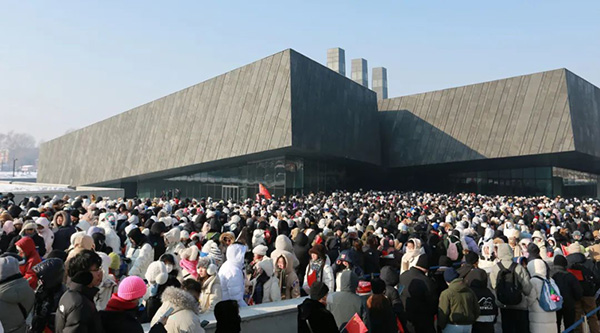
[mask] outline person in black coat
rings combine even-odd
[[[305,299],[303,303],[298,306],[298,333],[314,333],[318,332],[327,333],[337,333],[339,330],[336,324],[334,316],[326,308],[326,301],[329,290],[327,286],[319,281],[315,281],[311,287],[309,298]]]
[[[393,310],[396,316],[400,321],[405,328],[406,326],[406,316],[402,302],[400,298],[400,294],[396,288],[399,282],[399,275],[397,270],[390,266],[384,266],[381,270],[380,279],[385,283],[386,287],[384,295],[389,299],[392,305]]]
[[[363,256],[364,260],[364,274],[380,273],[380,263],[381,251],[378,250],[379,243],[374,235],[372,235],[366,238],[366,245],[364,248]]]
[[[84,250],[68,261],[68,273],[71,280],[67,286],[67,290],[60,299],[58,309],[55,317],[56,333],[69,332],[76,332],[99,333],[103,332],[102,323],[94,302],[94,298],[99,290],[97,287],[102,281],[102,272],[101,268],[102,260],[94,251],[88,250]]]
[[[575,321],[575,303],[580,300],[583,295],[583,289],[577,278],[572,273],[568,272],[566,268],[568,264],[567,260],[564,256],[558,255],[554,258],[554,272],[552,276],[558,287],[563,298],[563,305],[561,310],[557,311],[557,323],[558,331],[561,331],[561,322],[564,322],[564,327],[567,328],[571,326]]]
[[[42,258],[46,253],[45,241],[42,237],[37,234],[37,225],[32,221],[26,223],[23,227],[20,234],[12,238],[11,242],[8,247],[7,252],[17,253],[18,252],[16,248],[16,242],[25,237],[30,237],[34,242],[36,250]]]
[[[59,229],[54,232],[54,241],[52,246],[54,250],[60,250],[65,251],[70,245],[70,236],[78,231],[72,224],[70,217],[70,215],[63,211],[58,212],[53,221],[53,223]]]
[[[13,239],[17,238],[17,239],[21,237],[19,235],[23,225],[23,222],[18,219],[10,222],[13,223],[14,230],[8,233],[3,233],[1,237],[0,235],[0,253],[9,252],[8,250],[10,245],[15,243],[17,241],[15,240],[13,243]]]
[[[63,282],[65,271],[63,259],[55,258],[49,258],[33,267],[33,270],[36,274],[38,278],[38,286],[35,292],[35,300],[31,325],[31,332],[39,333],[43,332],[47,328],[54,333],[55,329],[55,314],[60,300],[66,289]]]
[[[396,321],[396,316],[393,310],[391,302],[384,294],[386,290],[386,285],[381,279],[376,278],[371,281],[372,290],[372,294],[368,299],[366,303],[367,306],[366,325],[371,333],[393,333],[398,332],[398,329]]]
[[[304,232],[299,232],[295,239],[294,238],[294,243],[293,247],[294,249],[294,253],[299,262],[299,266],[295,269],[302,287],[306,268],[310,261],[310,256],[309,251],[311,247],[308,243],[308,238]]]
[[[400,296],[406,312],[408,320],[407,324],[409,331],[422,333],[435,333],[434,321],[434,317],[437,313],[438,307],[438,299],[436,296],[436,287],[433,281],[427,277],[427,272],[428,258],[425,254],[419,256],[416,265],[400,275],[400,284],[403,288]]]
[[[150,234],[148,237],[148,242],[154,250],[154,261],[156,261],[166,252],[166,248],[163,236],[166,230],[166,225],[162,222],[154,222],[150,229]]]

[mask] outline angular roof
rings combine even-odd
[[[385,166],[399,167],[436,164],[484,159],[578,151],[600,157],[600,90],[596,87],[565,69],[549,71],[437,91],[383,100],[378,103],[383,150],[382,157]]]

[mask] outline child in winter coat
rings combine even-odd
[[[55,332],[55,314],[61,297],[67,289],[63,283],[65,272],[64,262],[58,258],[50,258],[33,267],[33,270],[36,274],[38,278],[38,286],[35,292],[35,300],[31,325],[31,332]]]

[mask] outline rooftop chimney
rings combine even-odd
[[[357,59],[352,59],[351,64],[351,79],[356,82],[368,88],[368,73],[367,60],[362,58]]]
[[[345,76],[345,53],[344,49],[340,48],[332,48],[327,50],[327,67],[340,74]]]
[[[384,67],[373,68],[372,81],[372,88],[377,94],[377,100],[387,99],[388,97],[387,69]]]

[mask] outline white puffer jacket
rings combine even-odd
[[[101,222],[97,225],[105,230],[105,235],[106,239],[105,244],[110,247],[111,247],[112,251],[116,253],[120,253],[121,248],[120,243],[121,245],[120,239],[116,232],[112,227],[109,222]]]
[[[142,278],[143,279],[147,269],[150,264],[154,258],[154,250],[149,243],[145,243],[140,247],[131,247],[127,253],[127,257],[132,261],[130,270],[128,275],[134,275]]]
[[[239,305],[241,307],[247,306],[243,299],[244,291],[245,288],[243,268],[244,264],[244,257],[246,250],[246,246],[238,244],[232,244],[227,249],[226,255],[227,261],[220,267],[218,274],[222,289],[222,300],[237,300]]]
[[[47,218],[43,217],[39,217],[36,221],[36,224],[43,226],[43,230],[42,228],[41,232],[38,228],[38,233],[44,240],[46,251],[45,258],[52,251],[52,247],[54,240],[54,235],[51,229],[50,228],[50,222]]]
[[[181,289],[173,287],[166,288],[161,297],[162,304],[152,319],[151,326],[154,326],[168,309],[172,307],[174,312],[169,316],[165,327],[166,331],[170,333],[197,332],[201,333],[205,332],[201,325],[202,320],[200,319],[199,312],[199,303],[191,294]]]
[[[550,333],[557,332],[556,319],[556,312],[547,312],[542,309],[539,304],[539,300],[544,282],[540,278],[547,278],[547,267],[545,263],[542,259],[536,259],[528,263],[527,268],[531,277],[530,282],[532,287],[531,292],[527,297],[528,308],[529,312],[529,317],[530,333]]]
[[[187,248],[180,242],[180,237],[181,233],[179,228],[175,227],[164,234],[165,245],[166,245],[165,253],[173,255],[180,259],[181,252]]]

